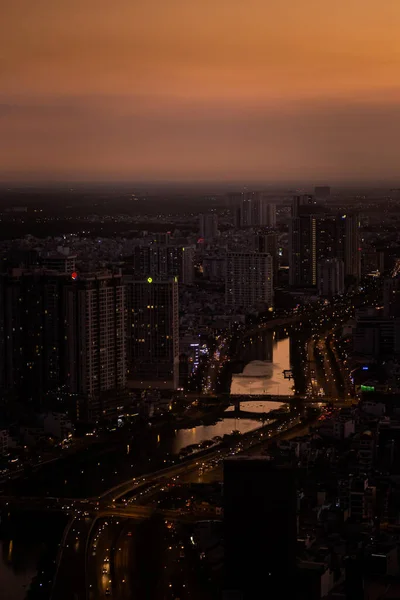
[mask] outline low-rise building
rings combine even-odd
[[[71,422],[65,414],[59,413],[49,412],[43,416],[43,421],[44,433],[51,436],[62,440],[67,439],[72,436],[73,432],[73,426]]]

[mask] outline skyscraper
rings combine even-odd
[[[247,227],[269,227],[274,228],[276,225],[276,205],[266,193],[258,191],[243,191],[245,192],[235,193],[230,195],[230,202],[231,210],[234,214],[235,226],[244,228]]]
[[[383,251],[377,250],[373,248],[363,249],[361,260],[361,266],[362,276],[373,274],[382,274],[385,269],[385,255]]]
[[[47,393],[54,391],[61,385],[64,373],[63,354],[64,327],[63,308],[63,289],[68,278],[63,274],[36,269],[14,269],[0,275],[0,388],[5,397],[13,397],[23,402],[32,403],[34,408],[39,409]]]
[[[317,205],[316,199],[313,195],[305,194],[300,195],[295,195],[292,200],[292,208],[291,206],[292,213],[292,217],[297,217],[305,210],[309,209]]]
[[[62,401],[65,409],[76,419],[86,421],[95,421],[115,415],[126,383],[125,325],[124,292],[120,274],[99,273],[82,277],[41,269],[23,270],[19,269],[0,276],[0,385],[5,394],[33,404],[37,410],[45,402],[51,406],[50,399]]]
[[[255,235],[254,240],[254,250],[257,252],[266,253],[271,255],[273,264],[274,283],[277,279],[278,271],[278,243],[277,234],[273,232],[263,234],[259,234]]]
[[[384,282],[383,298],[384,302],[384,313],[385,317],[400,317],[400,277],[398,276],[393,278],[387,278]]]
[[[69,284],[65,289],[65,358],[67,370],[65,386],[71,397],[76,397],[77,413],[78,418],[92,422],[116,416],[118,411],[123,409],[126,390],[126,371],[125,296],[121,273],[99,272],[71,279]]]
[[[273,264],[271,255],[265,253],[249,252],[232,252],[227,254],[226,277],[225,302],[229,306],[246,308],[260,304],[265,304],[269,307],[273,307]]]
[[[271,598],[290,598],[296,566],[297,523],[296,508],[296,484],[293,469],[277,465],[266,457],[235,457],[224,461],[224,518],[225,540],[225,589],[240,592],[242,600],[253,600],[260,597]]]
[[[305,214],[300,214],[291,218],[289,226],[289,281],[291,286],[306,287],[311,287],[316,285],[317,281],[317,247],[316,243],[317,233],[317,221],[315,215]]]
[[[177,389],[179,380],[179,322],[178,299],[178,284],[177,280],[165,281],[157,281],[150,277],[143,281],[137,281],[130,277],[125,277],[127,305],[128,353],[129,377],[140,387],[163,387]]]
[[[149,246],[139,246],[135,248],[133,260],[133,265],[134,269],[133,274],[136,280],[145,280],[149,276],[158,281],[164,280],[167,281],[177,276],[181,284],[193,284],[194,268],[193,264],[195,249],[193,246],[177,246],[153,244]]]
[[[348,215],[329,213],[320,206],[314,204],[311,196],[298,196],[293,198],[292,211],[289,227],[289,277],[290,285],[298,287],[317,287],[317,261],[325,259],[338,259],[344,261],[344,272],[348,280],[359,281],[361,270],[359,239],[359,223],[357,215]]]
[[[214,241],[218,235],[218,214],[214,213],[199,214],[199,237],[203,239],[207,243]]]
[[[342,260],[335,258],[331,259],[323,259],[318,264],[318,290],[319,294],[325,297],[329,297],[344,293],[345,289],[344,280],[344,264]]]
[[[361,274],[361,254],[359,225],[359,215],[356,213],[341,215],[342,229],[341,229],[344,240],[344,253],[345,275],[355,281],[359,281]]]
[[[58,250],[57,252],[53,252],[47,253],[41,256],[41,263],[44,268],[50,270],[56,271],[70,275],[76,270],[76,255],[70,254],[67,252],[62,252]]]

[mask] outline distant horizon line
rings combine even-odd
[[[122,179],[108,179],[100,180],[92,179],[78,180],[68,179],[50,180],[46,179],[40,180],[0,180],[0,190],[42,189],[48,189],[64,187],[69,188],[72,192],[74,187],[128,187],[144,188],[175,187],[182,188],[195,186],[200,187],[216,186],[230,188],[271,188],[289,192],[304,188],[327,187],[338,190],[359,188],[400,189],[400,180],[381,179],[369,180],[347,180],[315,181],[307,180],[269,181],[261,179],[240,179],[236,180],[214,179],[195,179],[191,180],[181,179],[168,179],[134,180]]]

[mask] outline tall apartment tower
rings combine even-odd
[[[257,598],[291,598],[296,570],[297,519],[297,496],[295,476],[292,468],[276,465],[266,457],[244,457],[227,458],[224,465],[225,586],[225,590],[244,600],[253,600]]]
[[[254,245],[253,247],[256,252],[266,253],[271,255],[273,263],[273,270],[274,282],[277,280],[279,263],[278,265],[278,237],[276,233],[272,232],[271,233],[261,234],[255,235],[254,240]]]
[[[273,263],[271,255],[266,253],[250,252],[232,252],[227,254],[225,302],[229,306],[247,308],[261,303],[273,307]]]
[[[355,213],[353,214],[341,215],[342,227],[342,235],[344,238],[344,253],[345,275],[356,281],[359,281],[361,274],[361,256],[359,224],[359,215]]]
[[[106,274],[89,275],[79,278],[76,273],[69,275],[60,272],[41,269],[24,270],[16,269],[0,276],[0,386],[5,394],[40,408],[45,400],[49,404],[52,398],[62,399],[65,407],[77,420],[94,422],[114,416],[120,403],[120,397],[126,386],[125,324],[124,293],[120,275]]]
[[[149,276],[158,281],[164,280],[167,281],[177,276],[180,283],[189,285],[193,283],[194,271],[194,258],[195,250],[194,246],[177,246],[153,244],[149,246],[136,246],[133,259],[134,265],[134,276],[137,281],[146,280]]]
[[[321,296],[328,297],[337,296],[335,295],[343,294],[345,290],[344,265],[343,261],[336,258],[324,259],[318,263],[318,291]]]
[[[383,296],[384,306],[384,313],[385,317],[400,317],[400,278],[398,275],[397,277],[385,279],[384,284]]]
[[[363,249],[361,260],[361,268],[362,276],[365,276],[374,273],[382,274],[385,269],[385,253],[382,251],[370,248],[372,249]]]
[[[273,201],[272,203],[269,198],[265,196],[261,196],[260,201],[260,206],[259,211],[260,217],[260,226],[263,227],[276,228],[276,205]]]
[[[126,390],[126,357],[125,296],[121,273],[99,272],[92,274],[86,274],[71,280],[65,291],[65,332],[67,377],[65,384],[69,394],[77,399],[77,419],[94,422],[116,416],[124,402]]]
[[[76,257],[78,256],[58,251],[54,252],[47,253],[41,256],[41,263],[43,267],[48,270],[53,270],[62,273],[70,275],[75,272],[76,268]]]
[[[317,284],[317,218],[313,215],[306,214],[297,216],[291,218],[289,226],[289,282],[291,286],[312,287]]]
[[[317,222],[315,214],[316,201],[312,195],[299,195],[293,197],[289,227],[289,242],[288,246],[289,254],[289,281],[290,285],[298,287],[312,287],[316,285],[317,281]]]
[[[40,409],[46,394],[58,389],[62,383],[64,373],[63,352],[64,330],[63,305],[63,287],[68,280],[63,274],[36,269],[14,269],[0,275],[0,388],[3,395],[31,404],[36,409]]]
[[[304,209],[310,209],[318,204],[317,203],[316,199],[313,195],[305,194],[300,195],[293,196],[292,203],[292,217],[298,217]]]
[[[276,205],[271,200],[266,193],[258,191],[245,191],[243,192],[231,194],[229,198],[231,209],[234,214],[235,227],[248,227],[276,227]]]
[[[359,246],[359,221],[357,215],[347,215],[328,213],[320,206],[315,205],[311,196],[298,196],[293,199],[292,212],[289,227],[289,279],[290,285],[298,287],[316,287],[318,276],[317,262],[324,259],[338,259],[344,261],[344,273],[348,280],[358,281],[361,274],[361,254]]]
[[[199,215],[199,237],[205,239],[203,240],[207,243],[214,241],[218,235],[218,215],[215,213],[205,213]]]
[[[129,377],[137,387],[160,387],[176,389],[179,383],[179,321],[178,298],[178,280],[164,281],[157,281],[150,277],[143,281],[137,281],[130,277],[125,278],[127,306],[128,354]]]

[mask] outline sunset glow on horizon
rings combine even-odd
[[[168,179],[172,180],[250,178],[278,181],[288,179],[396,179],[398,168],[398,140],[400,136],[400,3],[396,0],[350,0],[333,3],[314,0],[270,2],[263,0],[207,0],[197,3],[180,0],[119,0],[113,4],[104,0],[71,0],[65,3],[43,0],[33,4],[23,0],[5,0],[0,27],[1,64],[0,77],[0,178],[45,179]]]

